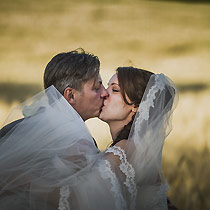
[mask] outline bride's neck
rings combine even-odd
[[[113,142],[115,140],[121,131],[124,127],[126,125],[132,120],[132,117],[127,118],[126,120],[120,121],[116,121],[108,122],[108,126],[109,124],[110,131],[112,138]]]
[[[110,131],[112,138],[113,142],[115,140],[122,129],[123,129],[124,125],[123,126],[122,122],[113,122],[109,124]]]

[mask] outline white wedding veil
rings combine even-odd
[[[0,208],[6,210],[51,210],[58,209],[59,198],[64,200],[59,207],[60,210],[74,209],[79,210],[121,210],[120,206],[121,204],[115,200],[123,201],[120,186],[113,181],[113,177],[121,181],[124,186],[124,176],[132,177],[133,171],[126,168],[129,164],[124,164],[125,168],[118,170],[105,172],[105,168],[108,162],[112,148],[105,150],[105,152],[101,152],[96,148],[93,140],[82,119],[79,115],[53,86],[52,86],[26,101],[13,111],[8,119],[11,124],[7,125],[1,130],[0,136]],[[135,170],[135,181],[137,189],[134,199],[136,202],[136,210],[166,209],[166,194],[168,186],[161,169],[162,148],[166,137],[169,133],[171,129],[171,117],[177,101],[177,91],[175,86],[171,80],[162,74],[154,74],[150,78],[134,120],[125,149],[124,161],[127,154],[127,159]],[[119,168],[120,161],[116,162],[113,159],[109,162]],[[125,171],[125,176],[121,173]],[[134,204],[131,209],[135,209]]]
[[[22,104],[17,108],[13,109],[15,114],[10,114],[9,121],[15,116],[20,116],[19,121],[14,121],[1,130],[8,130],[0,139],[0,203],[1,209],[7,210],[25,210],[38,209],[42,210],[49,209],[57,209],[57,198],[59,198],[59,191],[61,186],[70,185],[77,185],[78,181],[78,177],[87,172],[97,157],[99,151],[95,146],[94,142],[82,119],[77,112],[73,109],[59,92],[52,86]]]
[[[136,208],[140,210],[161,209],[167,209],[166,193],[168,190],[168,184],[162,172],[161,166],[162,150],[165,139],[172,129],[171,124],[171,120],[172,114],[176,106],[178,99],[177,89],[171,80],[163,74],[153,74],[150,78],[137,112],[131,129],[126,147],[127,157],[129,161],[135,169],[135,179],[137,186]]]

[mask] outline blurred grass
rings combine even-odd
[[[191,3],[195,4],[208,3],[206,4],[210,3],[210,0],[158,0],[161,1],[166,1],[171,2],[169,1],[174,2],[188,3],[193,4]]]
[[[119,65],[124,65],[131,59],[134,65],[143,67],[159,72],[164,72],[174,79],[188,79],[193,80],[197,79],[209,82],[209,78],[202,76],[208,73],[209,64],[208,59],[210,44],[210,31],[209,24],[210,20],[209,5],[197,4],[184,4],[167,2],[145,1],[81,1],[61,1],[56,0],[32,1],[21,0],[15,1],[0,1],[0,34],[1,80],[8,80],[8,75],[4,72],[11,68],[13,72],[9,78],[12,82],[17,80],[24,82],[25,78],[20,79],[19,70],[27,76],[27,81],[40,83],[41,79],[40,76],[47,61],[57,52],[83,47],[87,50],[93,52],[99,56],[102,62],[102,68],[110,72],[108,69],[113,69]],[[31,80],[29,73],[34,75]]]
[[[209,191],[210,181],[209,179],[210,175],[210,171],[208,166],[210,159],[210,152],[208,147],[205,147],[201,150],[196,149],[195,147],[191,147],[186,145],[182,145],[182,146],[177,153],[176,158],[173,162],[168,161],[164,158],[163,166],[168,183],[172,183],[170,185],[171,189],[169,192],[169,196],[172,202],[174,202],[179,209],[209,209],[210,203],[210,189]]]
[[[42,89],[39,85],[35,84],[24,84],[6,83],[0,83],[0,99],[4,101],[8,104],[10,104],[14,102],[18,102],[20,103],[27,99],[28,98],[36,94],[42,90]]]
[[[181,84],[177,83],[176,85],[180,93],[191,92],[197,93],[207,89],[210,87],[210,85],[209,85],[205,83],[199,83]]]
[[[114,73],[114,69],[118,66],[132,65],[150,70],[157,73],[162,72],[169,76],[177,85],[180,92],[180,97],[178,106],[174,113],[173,130],[166,141],[163,154],[163,170],[170,186],[169,196],[174,204],[181,209],[190,210],[209,209],[210,185],[209,181],[210,169],[208,170],[210,142],[210,114],[209,110],[210,104],[210,26],[210,4],[206,1],[174,1],[106,0],[81,0],[75,1],[61,0],[9,0],[5,1],[0,0],[0,123],[3,122],[10,108],[41,90],[43,73],[45,67],[48,61],[56,54],[63,51],[67,51],[82,47],[86,50],[98,55],[101,61],[101,71],[105,85],[110,76]],[[96,119],[87,121],[90,130],[103,150],[111,141],[107,125]]]

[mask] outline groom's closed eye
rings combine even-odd
[[[93,88],[95,91],[99,91],[100,90],[102,85],[102,81],[98,81],[100,82],[97,82],[97,84],[95,84]]]

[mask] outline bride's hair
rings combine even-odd
[[[149,71],[132,67],[118,67],[116,71],[122,96],[126,104],[130,105],[134,104],[136,108],[137,107],[138,107],[141,101],[148,82],[150,78],[153,73]],[[133,115],[133,117],[131,121],[126,125],[124,127],[120,132],[117,137],[110,146],[113,146],[118,142],[123,139],[128,139],[128,137],[135,115]],[[127,102],[126,96],[130,99],[131,103]]]

